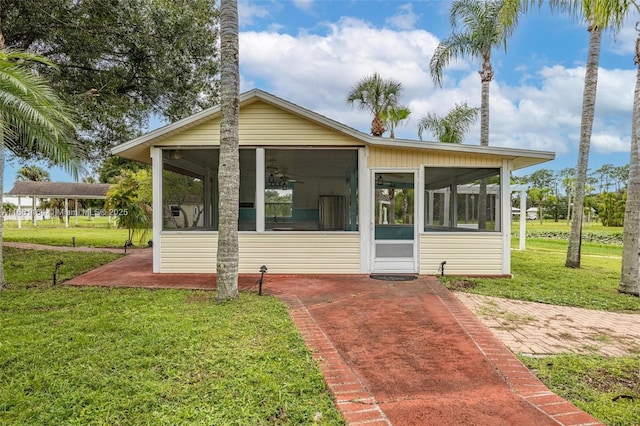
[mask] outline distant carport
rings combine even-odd
[[[74,183],[64,182],[46,182],[24,181],[17,181],[7,195],[19,197],[32,197],[33,201],[33,215],[34,225],[36,225],[35,221],[36,201],[37,198],[53,198],[65,200],[64,216],[65,218],[65,227],[69,226],[69,220],[68,200],[71,199],[75,200],[75,209],[76,225],[78,216],[77,207],[79,199],[106,199],[107,192],[111,185],[107,184]],[[20,215],[18,215],[18,227],[21,228],[21,222]]]

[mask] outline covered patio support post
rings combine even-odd
[[[75,198],[74,201],[75,221],[75,225],[78,226],[78,198]]]
[[[65,205],[64,210],[65,218],[65,228],[68,228],[69,226],[69,221],[68,202],[68,198],[65,198]]]
[[[18,208],[16,213],[17,215],[18,228],[20,229],[21,227],[22,206],[21,202],[21,198],[22,197],[18,196]]]
[[[33,226],[36,227],[37,225],[37,221],[36,202],[36,198],[37,197],[33,196],[32,201],[32,214]]]
[[[265,148],[256,148],[256,189],[255,200],[256,222],[256,232],[265,232],[265,175],[266,171],[265,166]]]
[[[161,247],[162,245],[161,232],[163,225],[163,201],[162,196],[163,192],[162,175],[163,168],[162,153],[161,148],[151,147],[150,152],[152,168],[152,192],[153,196],[152,201],[152,227],[153,243],[152,247],[153,253],[153,262],[152,271],[155,273],[161,273]]]
[[[526,247],[526,212],[527,208],[526,201],[526,189],[520,189],[520,222],[519,245],[519,250],[524,251]]]
[[[504,159],[502,167],[500,171],[500,199],[502,200],[501,205],[500,216],[503,218],[510,218],[501,221],[502,227],[499,229],[502,234],[503,252],[502,273],[506,275],[511,275],[511,203],[507,201],[511,199],[510,176],[513,165],[511,160]]]

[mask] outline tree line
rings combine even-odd
[[[527,186],[527,206],[534,206],[538,208],[537,219],[541,221],[545,218],[553,220],[557,222],[562,220],[571,223],[573,202],[575,195],[575,169],[570,167],[559,170],[540,169],[528,175],[511,177],[512,183]],[[623,226],[626,204],[630,165],[618,166],[610,164],[605,164],[596,170],[589,170],[587,175],[585,191],[584,214],[587,220],[597,219],[605,226]],[[513,200],[514,206],[519,206],[519,197]]]

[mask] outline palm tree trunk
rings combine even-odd
[[[621,276],[617,292],[628,294],[640,295],[640,178],[640,155],[639,151],[640,145],[639,141],[640,135],[640,35],[637,36],[636,45],[635,63],[638,69],[634,96],[631,145],[629,179],[623,229],[623,246]]]
[[[3,229],[4,215],[1,215],[0,218],[0,290],[6,289],[6,282],[4,273],[3,252],[3,243],[2,245],[3,237]],[[3,140],[3,133],[0,128],[0,190],[3,195],[3,182],[5,159],[5,153]],[[0,212],[3,212],[3,201],[1,196],[0,199]]]
[[[588,165],[588,159],[594,116],[597,87],[598,71],[601,42],[601,30],[596,27],[589,27],[590,36],[589,49],[584,88],[578,162],[577,166],[574,199],[574,210],[565,267],[579,268],[581,259],[581,246],[582,224],[584,213],[584,205],[585,189]]]
[[[238,298],[238,231],[239,197],[239,135],[238,131],[239,111],[239,68],[238,17],[237,0],[221,0],[220,7],[221,42],[221,112],[219,166],[218,174],[219,204],[219,226],[217,264],[216,298],[220,301]]]
[[[0,127],[0,212],[3,212],[3,199],[1,195],[4,194],[4,190],[3,181],[5,161],[4,134],[3,130]],[[0,290],[6,289],[6,282],[4,273],[3,250],[3,230],[4,214],[0,218]],[[0,14],[0,49],[5,49],[5,41],[2,29],[6,16],[6,11],[2,11]]]
[[[490,65],[484,65],[484,69],[488,68],[489,71],[485,72],[481,72],[482,79],[481,100],[481,127],[480,146],[489,146],[489,87],[493,74],[492,74]],[[486,229],[487,213],[487,179],[481,179],[480,183],[478,199],[478,229],[482,230]]]

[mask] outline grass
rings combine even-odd
[[[537,251],[550,251],[562,253],[566,256],[568,242],[565,240],[545,239],[541,238],[535,239],[527,238],[526,243],[526,249],[529,250],[529,249]],[[601,244],[589,242],[583,242],[581,246],[582,255],[587,256],[598,256],[621,257],[622,253],[622,246],[607,244]],[[519,238],[512,238],[511,248],[515,249],[519,249]]]
[[[124,229],[118,229],[113,225],[109,226],[106,218],[98,217],[91,221],[85,217],[79,217],[79,225],[75,226],[74,218],[70,218],[70,225],[67,229],[57,219],[37,222],[39,226],[35,227],[29,222],[22,222],[22,228],[18,228],[15,221],[10,222],[5,221],[3,228],[3,240],[7,242],[19,242],[41,244],[57,246],[72,246],[72,240],[75,236],[75,246],[92,247],[123,247],[124,243],[128,237],[128,231]],[[133,241],[137,245],[144,245],[151,234],[149,233],[143,242]]]
[[[576,405],[608,425],[615,426],[640,425],[640,417],[640,357],[626,357],[608,358],[597,356],[575,355],[570,354],[536,358],[525,356],[520,357],[521,361],[537,375],[554,393],[569,400]]]
[[[5,274],[9,289],[19,290],[30,289],[38,289],[42,290],[52,287],[52,276],[57,262],[61,260],[63,263],[60,267],[57,274],[57,281],[60,283],[73,277],[89,271],[99,266],[117,259],[122,256],[118,254],[99,252],[74,252],[39,250],[25,250],[8,247],[3,247]]]
[[[276,298],[242,292],[237,303],[215,303],[215,293],[172,290],[158,290],[51,287],[52,265],[64,255],[65,279],[119,256],[102,253],[34,252],[8,248],[5,252],[5,265],[11,286],[0,295],[0,424],[15,425],[50,424],[85,425],[184,424],[290,425],[307,424],[331,425],[345,424],[326,388],[320,371],[290,319],[285,306]]]
[[[443,282],[450,288],[477,294],[543,303],[612,311],[625,311],[640,312],[640,298],[619,294],[617,290],[621,264],[620,258],[595,257],[583,256],[581,269],[572,269],[564,267],[565,254],[560,252],[551,252],[527,250],[523,252],[512,251],[512,270],[513,278],[495,279],[462,279],[454,277],[443,277]]]

